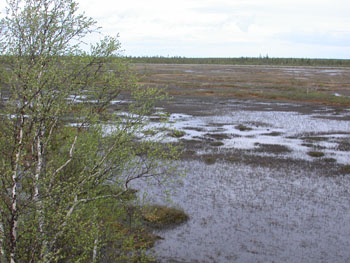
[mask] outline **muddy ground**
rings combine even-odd
[[[173,142],[183,144],[184,152],[178,166],[186,169],[187,175],[180,184],[171,185],[173,205],[182,208],[191,217],[188,222],[173,229],[157,232],[162,238],[154,248],[160,262],[350,262],[350,226],[350,109],[346,106],[349,102],[350,88],[350,68],[326,68],[204,65],[155,65],[137,64],[136,68],[144,84],[165,87],[174,95],[172,103],[158,105],[158,111],[171,113],[170,119],[174,121],[173,128],[180,131],[178,138],[168,138]],[[163,203],[160,187],[153,187],[150,194],[152,202]],[[307,97],[308,92],[316,91],[331,97],[320,97]],[[307,98],[299,100],[288,92],[303,92]],[[270,95],[278,93],[277,99],[272,100]]]

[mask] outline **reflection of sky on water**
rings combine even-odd
[[[349,244],[349,230],[350,176],[321,176],[315,166],[300,167],[298,162],[292,162],[286,166],[273,165],[268,167],[225,162],[218,160],[212,165],[207,165],[202,161],[194,161],[180,161],[179,166],[188,172],[182,184],[175,184],[172,188],[172,205],[181,207],[191,217],[188,222],[172,229],[155,231],[164,239],[158,241],[154,249],[162,262],[221,263],[243,262],[350,262]],[[264,102],[265,111],[249,110],[252,105],[233,105],[221,111],[214,107],[215,113],[207,116],[197,116],[178,113],[170,116],[171,124],[166,127],[185,131],[184,137],[178,139],[167,136],[167,130],[164,133],[166,141],[189,140],[200,140],[204,143],[197,155],[209,153],[215,149],[218,153],[228,151],[233,148],[247,150],[243,153],[264,156],[277,156],[281,158],[314,161],[306,152],[315,149],[326,154],[324,158],[333,158],[342,164],[350,164],[350,151],[338,151],[339,144],[350,141],[350,122],[339,119],[350,112],[337,115],[337,119],[330,119],[334,113],[331,108],[324,107],[313,110],[313,114],[305,114],[297,112],[297,104],[280,104],[281,108],[285,106],[290,110],[273,111],[268,108],[276,108],[272,103]],[[157,185],[143,187],[143,182],[135,183],[134,187],[140,189],[141,197],[146,188],[151,202],[164,203],[162,196],[162,188]],[[257,151],[263,145],[283,145],[291,151],[274,153]],[[210,146],[209,140],[223,142],[223,146],[215,147]],[[146,128],[156,127],[160,124],[152,121]],[[238,124],[252,129],[239,131]]]
[[[322,149],[326,156],[334,158],[340,163],[347,164],[350,159],[350,153],[337,150],[338,144],[343,140],[350,137],[350,122],[343,120],[333,120],[319,117],[323,117],[332,116],[325,108],[325,112],[318,112],[314,115],[308,115],[295,112],[273,111],[235,111],[230,114],[219,115],[215,116],[193,116],[186,114],[172,114],[169,121],[174,122],[168,127],[184,131],[185,135],[180,139],[190,140],[207,139],[209,134],[227,135],[229,138],[221,140],[224,144],[221,148],[252,149],[257,149],[259,144],[282,145],[290,149],[291,153],[284,153],[287,157],[310,160],[313,160],[307,153],[311,148],[304,145],[308,136],[316,136],[315,134],[324,134],[316,137],[325,138],[312,142],[314,147]],[[237,128],[238,124],[252,129],[250,130],[242,131]],[[167,137],[166,141],[176,141],[176,138]],[[148,128],[157,126],[158,124],[151,123]]]

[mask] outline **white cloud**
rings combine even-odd
[[[271,56],[298,57],[327,57],[350,58],[350,17],[348,13],[350,9],[350,2],[345,0],[220,0],[87,0],[78,0],[81,10],[98,21],[98,25],[102,26],[103,34],[112,35],[119,33],[123,47],[128,55],[150,55],[223,56],[256,56],[267,53]]]

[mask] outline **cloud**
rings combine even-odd
[[[274,36],[278,39],[287,41],[291,43],[297,43],[310,45],[325,46],[348,47],[350,47],[350,32],[342,32],[333,31],[329,32],[295,32],[281,33]]]
[[[89,15],[95,18],[103,29],[104,34],[114,35],[120,33],[122,43],[129,54],[143,52],[148,55],[163,55],[167,53],[175,55],[188,54],[192,52],[198,56],[205,56],[214,55],[215,51],[221,54],[227,52],[227,56],[234,54],[245,56],[270,53],[275,51],[280,55],[289,56],[288,51],[296,56],[305,54],[305,45],[309,47],[323,46],[345,47],[350,43],[349,39],[350,17],[347,12],[350,8],[350,2],[346,0],[288,0],[281,1],[277,0],[179,0],[175,1],[165,0],[133,0],[123,1],[101,0],[79,0],[82,9]],[[334,50],[334,55],[339,56],[342,49]],[[348,51],[343,56],[348,57]],[[330,56],[332,51],[327,49]],[[313,51],[318,49],[312,47]],[[324,55],[324,50],[320,55]]]

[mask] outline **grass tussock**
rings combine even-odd
[[[145,221],[146,221],[149,226],[156,228],[164,228],[177,225],[187,221],[189,218],[185,213],[185,212],[179,209],[166,207],[167,206],[155,205],[152,206],[148,206],[142,209],[142,216]]]
[[[214,156],[208,156],[204,157],[204,162],[208,165],[212,165],[216,163],[216,157]]]
[[[171,131],[169,135],[172,137],[176,138],[180,138],[184,136],[186,133],[183,131],[178,130],[175,130]]]
[[[217,141],[216,142],[212,142],[211,145],[212,146],[217,147],[222,146],[225,144],[223,142]]]
[[[307,154],[312,157],[317,158],[323,157],[325,154],[323,152],[313,151],[309,151]]]
[[[253,129],[244,125],[240,124],[240,125],[235,126],[235,129],[242,131],[250,131]]]
[[[344,174],[350,174],[350,165],[346,165],[342,167],[341,172]]]

